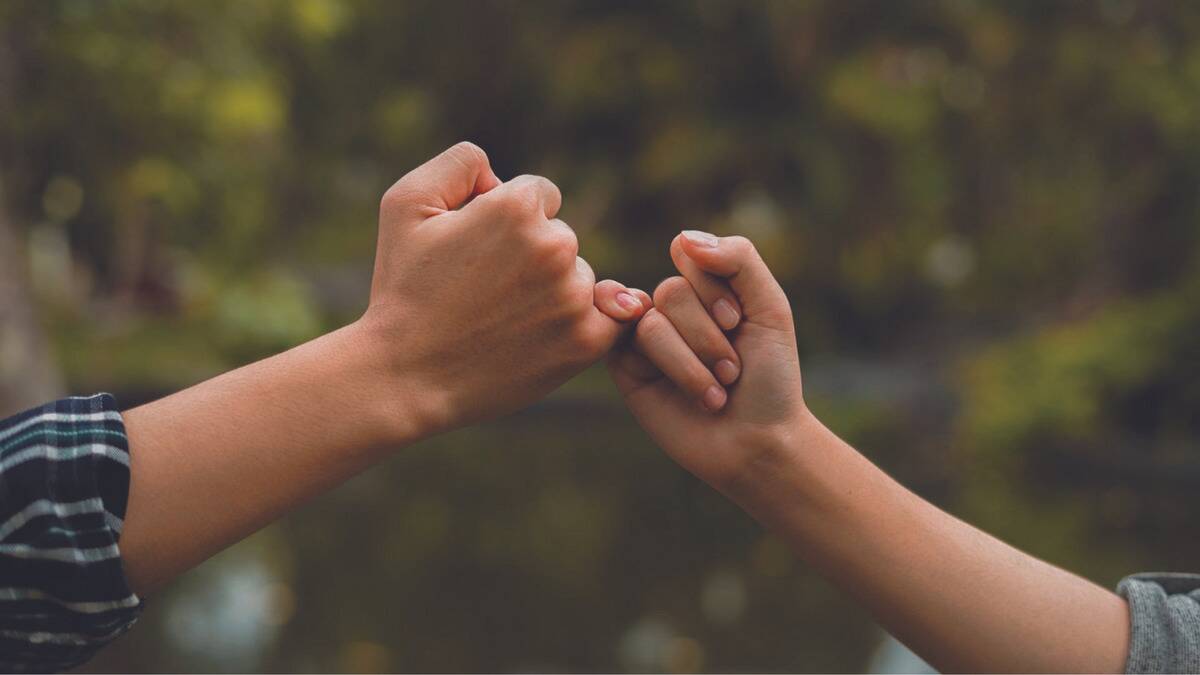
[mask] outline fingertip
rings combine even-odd
[[[703,271],[722,276],[713,267],[719,262],[720,238],[709,233],[696,230],[683,230],[672,243],[672,249],[677,245],[681,254],[692,260]]]
[[[705,390],[702,399],[703,406],[710,412],[717,412],[724,406],[727,400],[727,394],[723,388],[717,385],[712,385]]]
[[[482,172],[476,183],[476,194],[482,194],[490,191],[500,186],[503,182],[495,173],[493,169],[489,165],[484,172]]]
[[[695,250],[699,249],[706,250],[716,249],[719,244],[719,238],[711,233],[698,230],[684,230],[680,233],[683,239],[683,243],[688,249]]]
[[[740,374],[740,369],[731,359],[722,359],[714,365],[714,373],[720,383],[726,386],[733,384],[738,378]]]
[[[653,307],[653,301],[650,295],[644,290],[633,288],[629,288],[628,291],[629,292],[639,299],[642,307],[641,314]]]
[[[642,300],[622,284],[613,280],[604,280],[595,284],[594,294],[596,307],[604,314],[616,321],[627,322],[640,317],[645,310]]]
[[[711,308],[711,313],[714,319],[722,329],[728,331],[736,328],[740,320],[740,314],[733,303],[725,298],[718,298],[713,304]]]
[[[595,287],[596,294],[605,293],[615,294],[616,292],[626,290],[626,287],[621,283],[611,279],[606,279],[596,282]]]
[[[623,290],[615,293],[615,302],[630,315],[640,315],[645,309],[641,300],[633,294],[627,291]]]
[[[672,260],[678,263],[680,257],[686,256],[683,246],[684,235],[681,232],[674,237],[670,245],[669,250]]]

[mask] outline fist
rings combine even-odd
[[[627,404],[641,425],[674,460],[724,492],[764,453],[774,452],[807,416],[791,311],[787,298],[750,241],[742,237],[718,237],[698,232],[686,232],[673,241],[670,254],[681,275],[665,280],[654,293],[654,306],[639,322],[634,339],[610,359],[610,371]]]
[[[557,217],[562,199],[559,189],[545,177],[521,176],[504,183],[495,176],[483,151],[472,143],[459,143],[403,177],[386,192],[381,203],[377,253],[369,305],[362,321],[382,345],[400,406],[416,405],[427,434],[508,413],[535,401],[609,352],[626,322],[641,316],[642,302],[625,302],[625,288],[614,282],[604,282],[606,314],[597,309],[594,271],[578,254],[578,242],[572,229]]]

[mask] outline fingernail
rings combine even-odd
[[[718,361],[714,368],[715,375],[720,382],[725,385],[730,385],[739,377],[739,370],[738,366],[728,359],[723,359]]]
[[[731,330],[737,326],[740,318],[738,313],[727,299],[722,298],[717,300],[713,303],[712,310],[713,315],[718,324],[725,330]]]
[[[697,246],[708,248],[715,248],[718,244],[718,239],[716,236],[706,232],[694,230],[683,230],[682,233],[684,237]]]
[[[712,385],[704,392],[703,399],[704,406],[711,411],[715,412],[723,406],[726,400],[726,393],[720,386]]]
[[[641,301],[631,294],[623,291],[616,293],[616,302],[622,307],[632,312],[641,309],[642,305]]]

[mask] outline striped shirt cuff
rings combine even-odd
[[[130,589],[123,571],[118,544],[128,497],[130,456],[123,422],[111,394],[63,399],[0,421],[0,671],[12,672],[65,670],[85,662],[99,649],[131,627],[142,610],[142,602]]]

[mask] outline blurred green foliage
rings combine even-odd
[[[1200,277],[1196,265],[1200,166],[1200,5],[1145,0],[853,2],[441,2],[12,0],[0,3],[0,177],[6,207],[28,249],[30,284],[66,378],[74,391],[114,390],[131,404],[294,344],[352,319],[366,304],[378,196],[408,169],[460,138],[482,144],[502,177],[542,172],[564,189],[563,217],[579,231],[583,253],[601,274],[649,288],[671,272],[665,246],[681,227],[750,235],[786,287],[795,309],[811,404],[831,425],[920,493],[1011,541],[1109,585],[1129,571],[1194,566],[1200,396]],[[660,457],[618,406],[601,372],[590,371],[546,403],[511,419],[458,433],[411,450],[207,565],[152,605],[145,622],[94,666],[113,670],[308,669],[860,670],[876,638],[869,621],[743,516]]]

